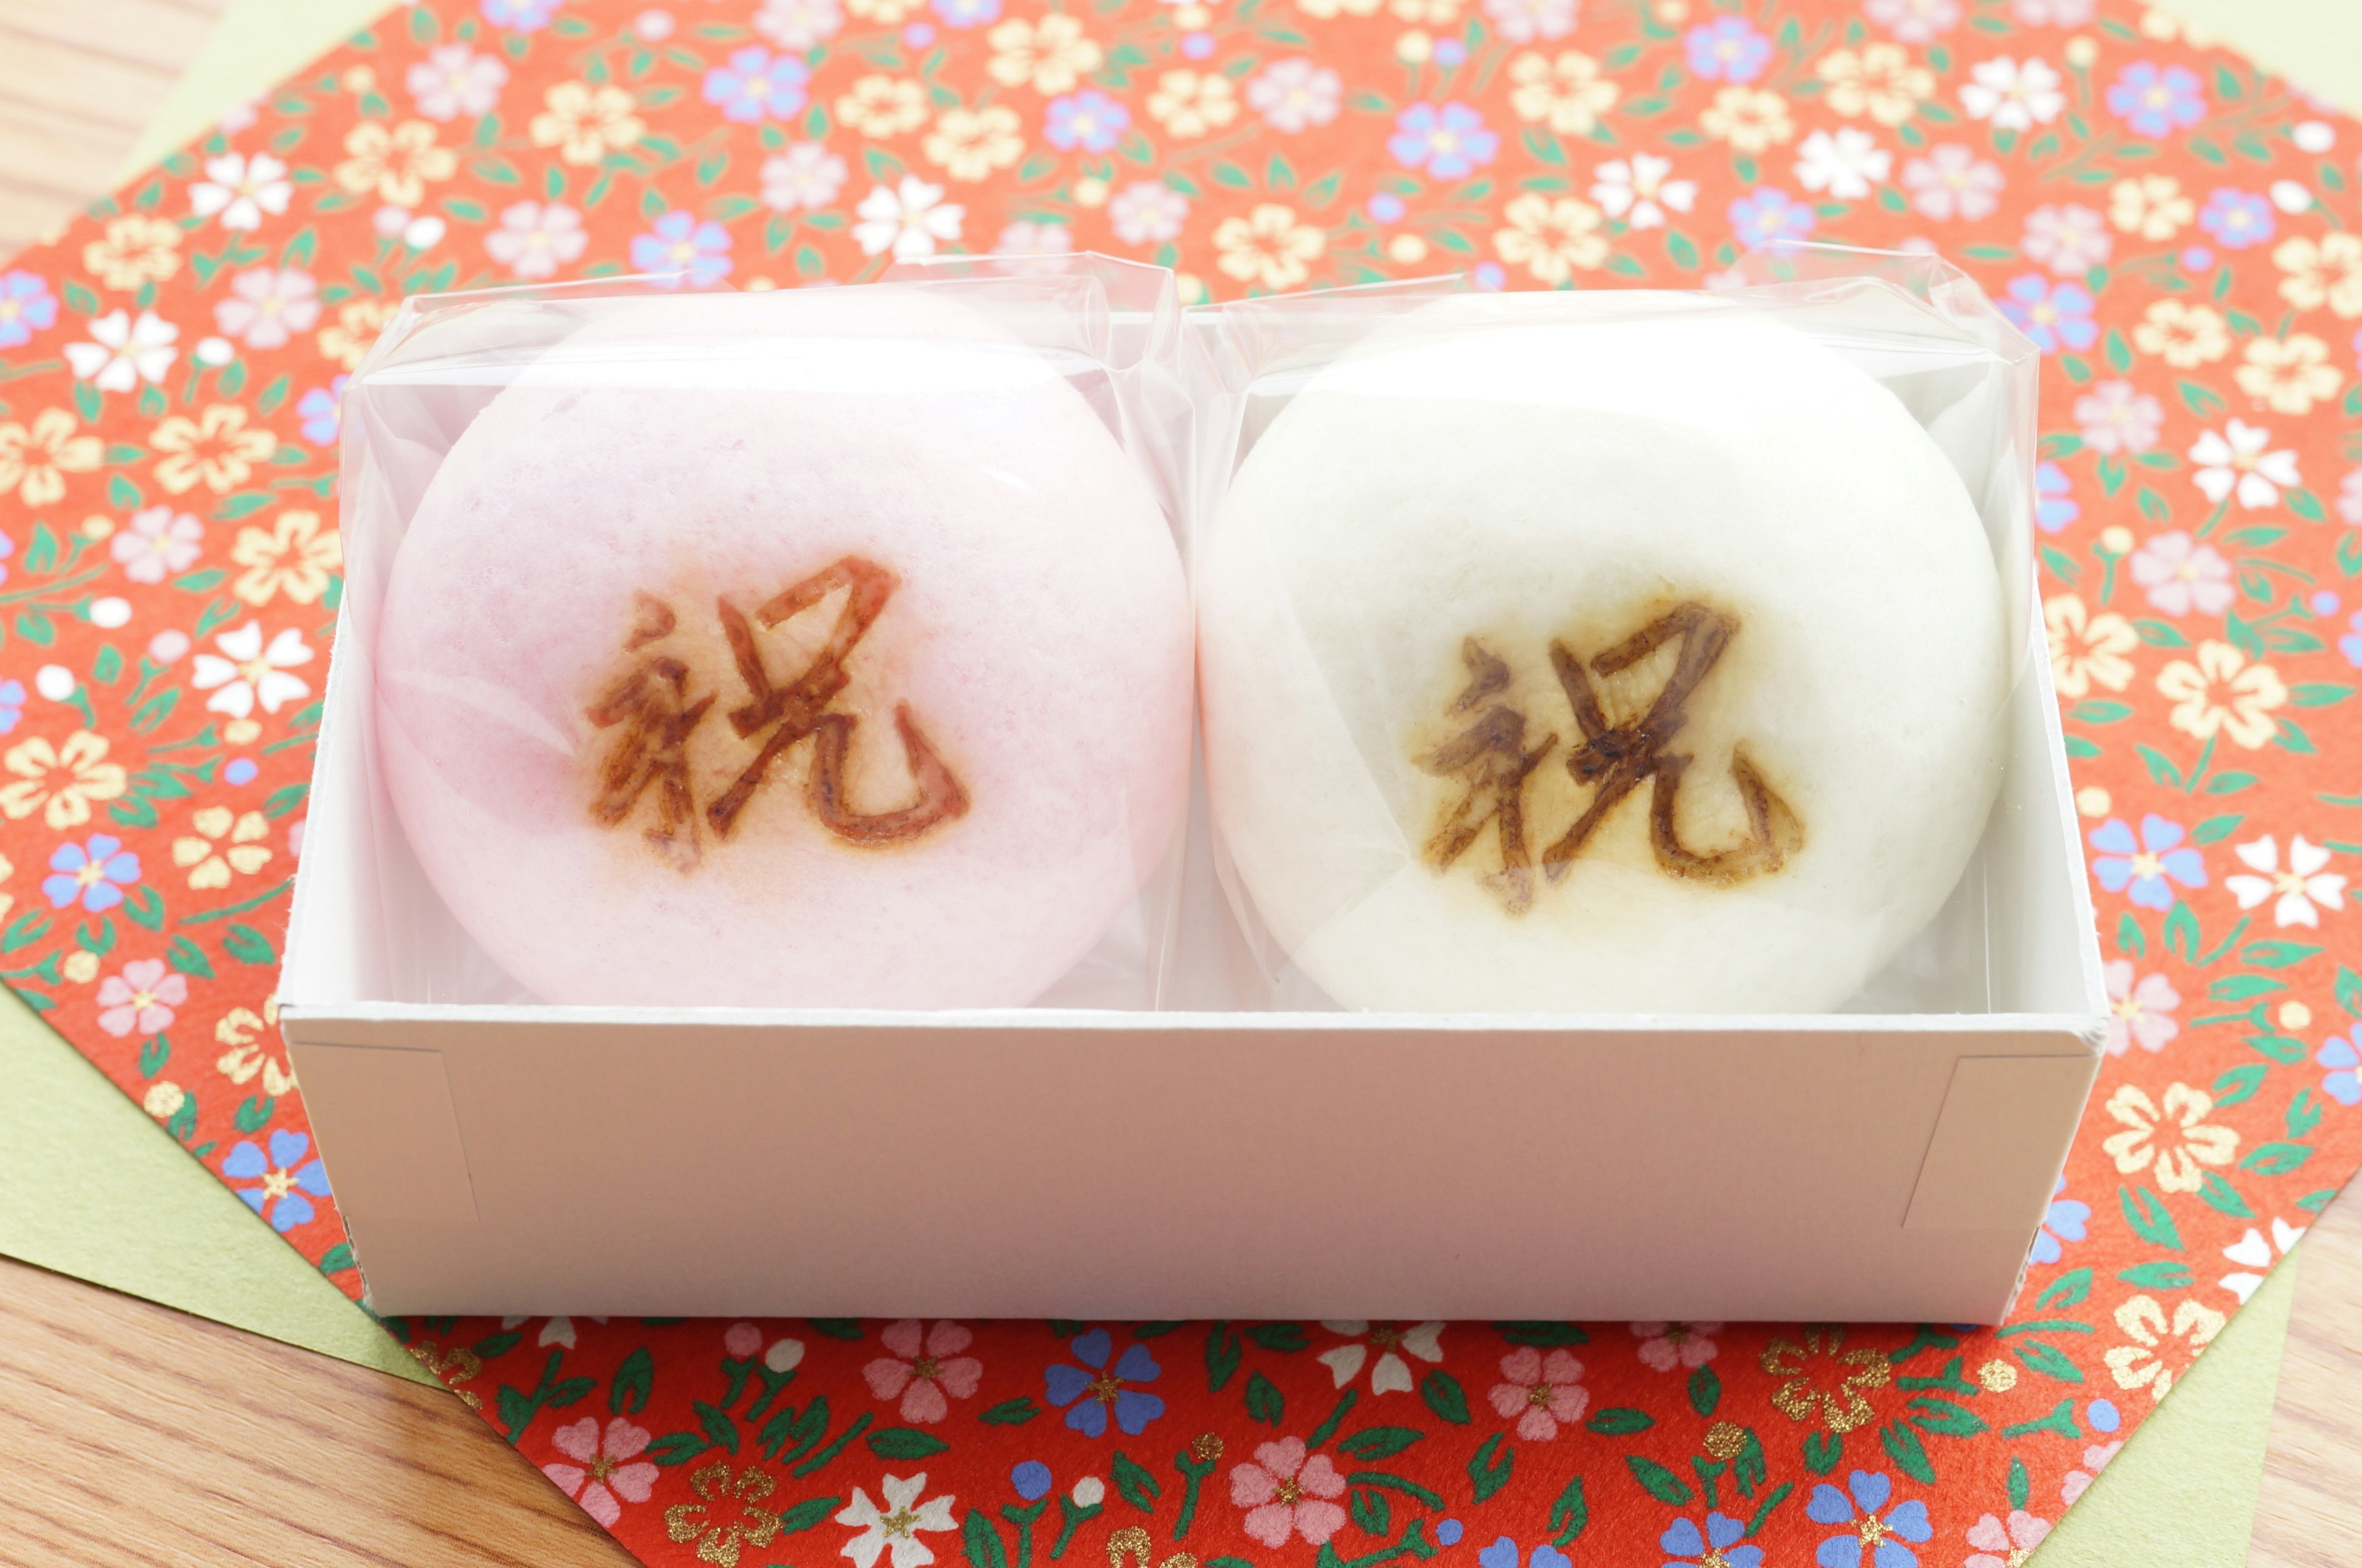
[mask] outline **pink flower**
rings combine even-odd
[[[2014,1568],[2047,1538],[2052,1527],[2049,1522],[2018,1508],[2012,1510],[2005,1524],[1992,1514],[1985,1514],[1967,1533],[1968,1543],[1981,1550],[1965,1560],[1964,1568]]]
[[[621,1500],[635,1503],[647,1502],[659,1470],[653,1463],[631,1463],[649,1445],[651,1432],[619,1416],[608,1421],[602,1443],[596,1417],[587,1417],[552,1431],[552,1445],[577,1463],[551,1463],[542,1466],[543,1473],[602,1527],[613,1530],[622,1513]]]
[[[1643,1341],[1637,1352],[1643,1363],[1657,1372],[1672,1372],[1677,1366],[1694,1369],[1714,1359],[1719,1349],[1712,1335],[1718,1334],[1725,1326],[1719,1322],[1696,1322],[1648,1321],[1631,1323],[1630,1331]]]
[[[723,1347],[726,1354],[733,1358],[743,1360],[752,1357],[763,1348],[763,1334],[759,1327],[754,1323],[742,1321],[732,1325],[724,1333]]]
[[[2228,610],[2235,598],[2230,564],[2210,546],[2196,543],[2189,533],[2177,531],[2155,536],[2130,556],[2131,578],[2147,591],[2147,602],[2166,615],[2180,616],[2195,611],[2212,616]]]
[[[2019,248],[2027,259],[2045,264],[2056,276],[2080,278],[2110,257],[2113,242],[2106,221],[2098,211],[2078,204],[2040,206],[2028,215]]]
[[[300,270],[259,268],[241,272],[232,281],[230,296],[218,302],[214,310],[220,333],[242,342],[252,350],[282,348],[295,333],[308,332],[316,323],[322,310],[315,279]]]
[[[1997,163],[1978,158],[1971,149],[1959,143],[1948,143],[1931,149],[1927,155],[1909,160],[1903,169],[1902,184],[1911,193],[1911,206],[1924,216],[1937,220],[1984,218],[1995,210],[2005,179]]]
[[[890,1323],[879,1336],[892,1356],[875,1359],[864,1367],[864,1377],[874,1395],[880,1399],[900,1398],[900,1416],[907,1422],[930,1423],[943,1420],[949,1411],[946,1397],[966,1398],[977,1392],[983,1368],[980,1360],[958,1354],[972,1343],[972,1331],[954,1321],[938,1321],[923,1332],[920,1320],[911,1319]]]
[[[170,1027],[176,1017],[172,1009],[187,1001],[187,981],[182,975],[168,972],[164,960],[151,958],[128,961],[119,975],[107,977],[101,984],[97,999],[104,1010],[97,1020],[104,1030],[117,1037],[158,1034]]]
[[[2157,398],[2139,392],[2129,381],[2113,380],[2098,383],[2076,402],[2073,412],[2083,441],[2094,450],[2104,455],[2136,455],[2155,447],[2164,414]]]
[[[1911,44],[1926,44],[1958,26],[1962,13],[1958,0],[1865,0],[1863,11],[1872,21],[1884,28],[1899,41]]]
[[[191,513],[175,513],[170,506],[155,506],[134,513],[127,527],[110,540],[110,554],[133,581],[155,585],[192,566],[200,551],[204,525]]]
[[[2136,977],[2132,961],[2119,958],[2103,966],[2103,978],[2111,1007],[2105,1049],[2109,1055],[2121,1055],[2136,1042],[2147,1052],[2157,1053],[2179,1034],[2179,1024],[2172,1016],[2182,999],[2162,974]]]
[[[1248,1510],[1242,1524],[1246,1533],[1267,1547],[1278,1549],[1295,1533],[1315,1547],[1323,1546],[1346,1523],[1346,1510],[1333,1500],[1343,1496],[1348,1485],[1325,1454],[1308,1456],[1303,1440],[1293,1437],[1258,1446],[1254,1462],[1239,1464],[1231,1473],[1231,1491],[1233,1503]]]
[[[1493,1386],[1489,1399],[1502,1418],[1518,1417],[1516,1431],[1520,1438],[1532,1442],[1554,1440],[1562,1424],[1579,1421],[1589,1403],[1589,1391],[1579,1384],[1584,1365],[1562,1349],[1552,1349],[1546,1357],[1535,1347],[1519,1347],[1503,1358],[1499,1366],[1505,1381]]]
[[[2048,26],[2061,28],[2075,28],[2086,25],[2093,16],[2095,0],[2012,0],[2012,14],[2017,22],[2029,27]]]
[[[2063,1504],[2071,1507],[2123,1446],[2122,1441],[2087,1448],[2084,1456],[2084,1469],[2070,1470],[2062,1480],[2061,1492]]]
[[[2342,520],[2349,525],[2362,526],[2362,468],[2356,468],[2346,474],[2341,482],[2336,509]]]
[[[582,254],[588,240],[579,212],[563,204],[525,201],[503,209],[499,226],[487,234],[484,242],[489,256],[521,279],[532,281],[553,277],[561,266],[571,264]]]

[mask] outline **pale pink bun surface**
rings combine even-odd
[[[1162,512],[1103,422],[1050,364],[962,308],[890,287],[814,294],[651,301],[574,335],[494,399],[454,446],[419,505],[392,571],[377,642],[378,731],[386,780],[412,849],[458,922],[519,982],[551,1003],[920,1008],[1025,1005],[1087,952],[1167,853],[1186,804],[1191,691],[1190,624],[1182,570]],[[777,728],[738,734],[730,713],[761,719],[723,630],[723,599],[745,617],[768,680],[785,689],[813,666],[850,596],[842,589],[767,627],[759,612],[785,591],[848,558],[890,573],[893,587],[846,656],[824,712],[850,719],[839,804],[873,820],[914,806],[924,826],[861,843],[829,828],[809,790],[820,734],[780,747],[724,832],[709,816]],[[618,755],[674,761],[693,801],[694,847],[666,829],[661,781],[638,792],[619,822],[610,765]],[[675,715],[710,692],[714,700],[668,753],[661,717],[616,719],[615,693],[655,657],[672,660]],[[930,795],[897,724],[903,712],[937,766]]]

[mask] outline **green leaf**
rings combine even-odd
[[[2154,781],[2163,788],[2179,790],[2183,789],[2183,779],[2180,769],[2160,752],[2147,745],[2139,745],[2135,748]]]
[[[2347,966],[2340,966],[2336,970],[2334,986],[2336,999],[2351,1015],[2362,1016],[2362,977]]]
[[[2120,1204],[2127,1223],[2136,1234],[2150,1243],[2178,1251],[2185,1250],[2171,1215],[2163,1201],[2141,1186],[2120,1187]]]
[[[2031,1369],[2055,1380],[2073,1384],[2081,1384],[2083,1380],[2080,1370],[2067,1354],[2055,1347],[2038,1341],[2019,1341],[2013,1345],[2014,1353]]]
[[[1128,1502],[1143,1512],[1153,1512],[1153,1500],[1162,1489],[1151,1473],[1117,1450],[1112,1456],[1110,1474],[1117,1490]]]
[[[2254,1212],[2229,1184],[2214,1172],[2203,1172],[2200,1194],[2201,1199],[2218,1211],[2235,1219],[2254,1219]]]
[[[1218,1321],[1209,1325],[1205,1348],[1209,1391],[1218,1392],[1224,1387],[1240,1364],[1242,1353],[1242,1344],[1238,1335],[1229,1330],[1227,1324]]]
[[[2309,1053],[2309,1048],[2303,1041],[2289,1036],[2274,1034],[2250,1036],[2246,1042],[2253,1049],[2275,1061],[2285,1064],[2292,1064],[2302,1061]]]
[[[1385,1494],[1374,1488],[1357,1487],[1352,1490],[1350,1504],[1350,1516],[1356,1528],[1367,1535],[1383,1539],[1390,1533],[1392,1511],[1391,1504]]]
[[[2212,1087],[2217,1110],[2239,1104],[2254,1097],[2270,1069],[2265,1064],[2250,1063],[2228,1069],[2215,1079]]]
[[[2055,1280],[2039,1294],[2035,1304],[2038,1308],[2070,1308],[2080,1303],[2090,1296],[2093,1271],[2088,1266],[2073,1270]]]
[[[2256,967],[2269,968],[2286,968],[2323,951],[2323,947],[2282,941],[2265,941],[2249,944],[2240,954],[2241,961]]]
[[[2319,1123],[2323,1115],[2323,1105],[2311,1088],[2301,1088],[2291,1101],[2283,1117],[2290,1139],[2301,1138]]]
[[[1235,189],[1252,189],[1253,184],[1253,177],[1242,167],[1229,160],[1217,160],[1209,167],[1209,175],[1218,184]]]
[[[2297,1169],[2310,1159],[2314,1151],[2311,1145],[2275,1141],[2260,1144],[2239,1162],[2240,1168],[2267,1176],[2279,1176]]]
[[[1474,1502],[1483,1504],[1509,1482],[1515,1463],[1515,1451],[1505,1446],[1506,1433],[1496,1432],[1477,1448],[1466,1468],[1473,1484]]]
[[[1429,1371],[1422,1380],[1418,1388],[1422,1400],[1438,1418],[1454,1424],[1469,1425],[1471,1418],[1464,1391],[1458,1380],[1440,1366]]]
[[[2007,1492],[2013,1510],[2025,1510],[2030,1499],[2030,1476],[2022,1460],[2013,1456],[2007,1474]]]
[[[981,1412],[979,1419],[986,1423],[998,1426],[1021,1425],[1031,1420],[1042,1412],[1032,1398],[1020,1397],[1000,1402]]]
[[[1988,1424],[1965,1407],[1953,1401],[1922,1395],[1908,1401],[1905,1408],[1913,1423],[1926,1430],[1956,1437],[1973,1436],[1989,1430]]]
[[[905,1460],[921,1459],[947,1450],[950,1445],[942,1439],[929,1433],[908,1428],[886,1428],[868,1432],[864,1441],[876,1457],[888,1460]]]
[[[1508,1343],[1548,1348],[1588,1343],[1589,1335],[1572,1322],[1526,1320],[1496,1322],[1493,1326]]]
[[[652,1389],[654,1366],[649,1350],[644,1346],[635,1349],[620,1364],[612,1382],[610,1395],[610,1410],[616,1415],[635,1414],[645,1408]]]
[[[1276,1353],[1292,1353],[1305,1349],[1308,1342],[1301,1325],[1290,1322],[1258,1323],[1245,1330],[1246,1337],[1261,1348]]]
[[[2191,843],[2202,845],[2214,843],[2234,834],[2244,821],[2244,814],[2228,814],[2207,818],[2197,823],[2191,831]]]
[[[962,1551],[972,1568],[1008,1568],[1008,1557],[999,1531],[981,1508],[972,1508],[966,1518],[962,1530]]]
[[[1903,1471],[1924,1485],[1934,1485],[1937,1478],[1923,1444],[1917,1435],[1903,1423],[1898,1421],[1888,1423],[1880,1429],[1881,1446]],[[1979,1430],[1983,1430],[1983,1423],[1979,1422]]]
[[[1379,1426],[1363,1429],[1338,1441],[1338,1452],[1351,1458],[1361,1461],[1383,1460],[1399,1453],[1421,1440],[1426,1435],[1416,1429],[1395,1426]]]
[[[1639,1454],[1627,1454],[1624,1462],[1637,1483],[1651,1496],[1665,1504],[1678,1506],[1688,1503],[1695,1494],[1672,1471]]]
[[[1246,1408],[1251,1419],[1276,1426],[1284,1414],[1285,1399],[1280,1390],[1261,1373],[1257,1372],[1251,1375],[1244,1395]]]
[[[1709,1364],[1701,1364],[1692,1373],[1687,1384],[1687,1395],[1692,1408],[1700,1418],[1710,1418],[1717,1408],[1721,1393],[1719,1379]]]
[[[161,899],[152,888],[142,886],[127,894],[123,907],[130,919],[150,931],[161,931],[165,912]]]
[[[1642,1410],[1628,1408],[1611,1408],[1595,1412],[1584,1424],[1588,1430],[1604,1435],[1624,1435],[1647,1430],[1655,1424],[1654,1419]]]
[[[1588,1522],[1587,1504],[1584,1496],[1583,1477],[1578,1474],[1571,1479],[1552,1506],[1548,1521],[1556,1546],[1563,1549],[1582,1534]]]
[[[204,951],[185,936],[174,936],[168,948],[168,959],[173,968],[182,973],[204,978],[214,978],[215,972]]]
[[[277,955],[270,941],[262,933],[248,925],[234,923],[226,926],[222,946],[229,955],[248,964],[259,965],[273,963]]]

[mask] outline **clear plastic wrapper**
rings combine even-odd
[[[673,294],[633,282],[410,301],[347,390],[342,504],[348,578],[329,723],[361,731],[353,820],[378,894],[356,992],[386,1002],[911,1009],[1155,1005],[1173,933],[1192,734],[1191,625],[1176,527],[1187,420],[1172,276],[1159,268],[1076,257],[899,269],[877,285],[753,294]]]
[[[1242,928],[1256,1002],[1283,1009],[1585,1013],[1975,1013],[2006,1007],[2008,958],[1985,935],[2026,892],[2008,820],[2052,781],[2038,701],[2030,538],[2036,354],[1964,276],[1934,258],[1804,248],[1753,256],[1738,285],[1707,293],[1617,291],[1494,295],[1396,289],[1253,300],[1192,312],[1201,421],[1190,500],[1203,745],[1216,871]]]

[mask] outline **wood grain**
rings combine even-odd
[[[2250,1568],[2352,1568],[2362,1563],[2362,1196],[2351,1187],[2323,1213],[2299,1245],[2301,1258],[2249,1558]]]
[[[274,1568],[631,1568],[635,1562],[455,1397],[4,1259],[0,1263],[0,1563],[56,1568],[212,1568],[260,1563]]]

